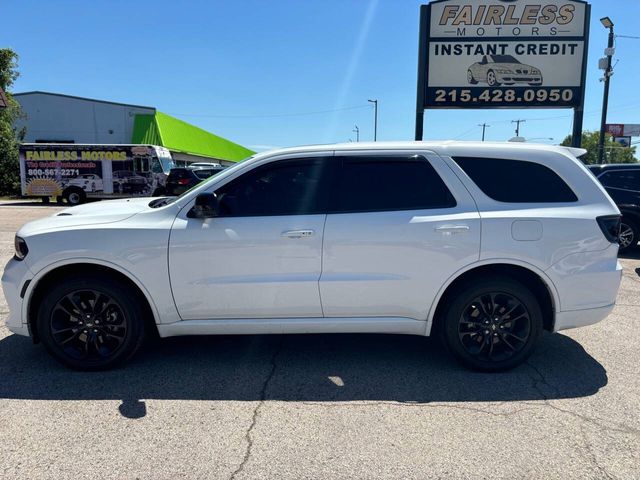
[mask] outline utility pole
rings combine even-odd
[[[373,103],[375,111],[374,116],[374,142],[377,141],[377,133],[378,113],[378,101],[377,99],[373,100],[369,99],[368,102]]]
[[[359,128],[356,124],[355,127],[353,131],[354,132],[356,133],[356,142],[359,142]]]
[[[516,127],[515,131],[516,137],[517,137],[521,136],[519,135],[520,123],[524,123],[527,121],[523,119],[519,119],[511,121],[511,123],[516,123]]]
[[[604,88],[602,112],[601,120],[600,133],[598,147],[598,163],[603,163],[604,157],[604,149],[605,129],[608,105],[609,88],[610,78],[612,75],[612,70],[611,66],[613,53],[614,37],[614,25],[609,17],[605,17],[600,20],[603,26],[609,30],[607,49],[605,50],[606,58],[606,68],[604,72]]]
[[[484,123],[482,124],[477,125],[481,127],[482,127],[482,140],[484,143],[485,139],[485,131],[487,127],[489,127],[491,126],[485,123]]]

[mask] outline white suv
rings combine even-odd
[[[333,145],[294,148],[257,155],[213,177],[176,198],[125,199],[74,207],[22,227],[16,235],[16,254],[4,270],[3,287],[11,311],[7,324],[11,331],[40,340],[53,356],[68,366],[81,369],[104,369],[129,359],[147,334],[155,330],[162,337],[181,335],[352,332],[427,335],[439,333],[452,353],[467,366],[482,370],[503,370],[519,364],[531,353],[543,330],[554,331],[592,324],[606,317],[614,306],[621,276],[616,239],[620,213],[605,191],[568,148],[523,144],[423,142]]]

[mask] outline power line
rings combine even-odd
[[[200,114],[179,113],[171,112],[166,112],[172,115],[180,116],[214,118],[267,118],[286,117],[303,116],[321,114],[360,109],[371,108],[367,103],[366,105],[362,105],[346,107],[334,109],[314,111],[291,113],[267,114],[262,114],[222,115]]]

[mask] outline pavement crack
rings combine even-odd
[[[276,368],[277,366],[276,361],[282,349],[284,341],[284,336],[280,336],[280,341],[275,349],[270,362],[271,367],[269,373],[264,382],[260,394],[260,398],[252,414],[252,420],[248,428],[245,433],[246,449],[242,461],[229,478],[229,480],[234,480],[244,469],[250,459],[253,446],[253,440],[252,433],[256,425],[261,409],[265,402],[267,395],[267,391],[270,383],[275,374]]]

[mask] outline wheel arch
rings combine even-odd
[[[489,276],[498,276],[515,278],[531,289],[536,296],[541,299],[540,305],[543,313],[544,322],[543,326],[545,330],[552,332],[555,324],[555,314],[559,309],[559,297],[556,289],[551,280],[539,269],[532,265],[508,259],[493,259],[471,265],[453,274],[441,288],[433,303],[428,315],[425,335],[431,335],[436,331],[445,311],[449,299],[460,286],[477,278],[485,278]]]
[[[157,309],[149,293],[138,279],[129,272],[112,263],[91,259],[77,259],[53,264],[39,271],[31,281],[25,293],[26,307],[23,311],[23,322],[28,325],[31,336],[35,343],[39,340],[36,323],[37,309],[40,301],[46,292],[48,286],[70,275],[83,274],[101,274],[112,278],[127,285],[141,303],[145,316],[145,325],[150,328],[152,332],[157,332],[157,325],[159,318]]]

